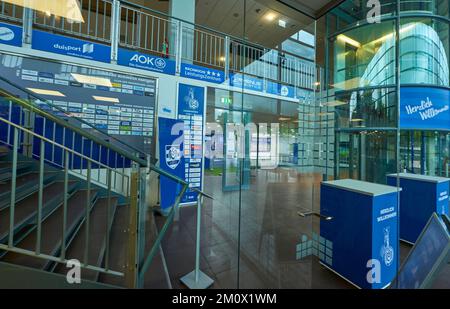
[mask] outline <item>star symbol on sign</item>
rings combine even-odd
[[[213,71],[212,76],[216,76],[216,72],[215,74]]]
[[[211,75],[211,72],[209,71],[208,70],[207,75]]]
[[[221,74],[219,73],[217,73],[217,77],[221,77]]]

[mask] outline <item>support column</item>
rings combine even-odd
[[[182,20],[182,23],[177,23],[175,19],[173,21],[172,28],[175,24],[182,25],[181,29],[172,29],[170,31],[169,44],[172,55],[174,50],[175,51],[182,54],[176,56],[177,59],[183,59],[184,62],[189,62],[191,63],[194,58],[194,28],[193,24],[195,23],[195,0],[170,0],[169,9],[169,16]],[[182,48],[179,48],[181,43]]]

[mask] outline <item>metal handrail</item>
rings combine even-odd
[[[0,88],[0,94],[3,94],[4,96],[25,108],[29,109],[39,115],[75,132],[80,135],[112,150],[144,167],[147,167],[147,161],[132,154],[106,141],[101,139],[94,135],[56,116],[41,109],[32,103],[16,97],[4,90]],[[29,91],[13,83],[1,76],[0,79],[1,80],[22,91],[34,98],[65,114],[67,112],[59,107],[33,94]],[[141,154],[144,158],[145,154],[133,147],[125,144],[120,140],[94,127],[89,123],[82,119],[70,116],[71,118],[89,126],[93,129],[105,135],[109,138],[118,142],[124,145],[129,149]]]
[[[28,134],[32,135],[37,138],[43,141],[58,147],[62,149],[64,151],[70,152],[70,153],[79,157],[82,159],[89,161],[92,163],[108,170],[114,171],[114,173],[118,174],[124,177],[129,178],[129,176],[124,173],[117,171],[115,171],[115,169],[108,166],[104,164],[78,152],[58,143],[47,138],[28,129],[23,127],[3,118],[4,117],[0,117],[0,121],[5,123]]]
[[[212,29],[208,27],[184,20],[183,19],[171,16],[168,14],[152,9],[136,3],[133,3],[127,0],[120,0],[121,4],[125,4],[131,7],[149,11],[155,14],[158,14],[167,18],[188,24],[196,28],[205,29],[203,30],[219,36],[228,37],[234,41],[253,47],[264,49],[265,47],[261,45],[252,42],[251,44],[247,41],[245,39],[230,35],[220,31]]]
[[[119,171],[92,159],[65,146],[57,143],[26,128],[0,117],[0,121],[14,128],[13,161],[12,170],[13,176],[12,180],[11,201],[9,236],[8,245],[0,244],[0,249],[8,252],[12,252],[41,259],[43,260],[61,263],[67,263],[69,260],[65,257],[66,243],[65,236],[66,228],[64,224],[61,240],[61,256],[56,256],[42,253],[40,245],[42,216],[42,188],[43,165],[45,153],[44,146],[46,142],[60,147],[65,153],[65,166],[64,170],[65,174],[64,179],[64,198],[63,202],[64,216],[63,222],[66,224],[68,189],[68,152],[79,157],[88,162],[88,172],[86,181],[88,182],[88,192],[90,192],[90,182],[92,181],[90,174],[92,163],[99,166],[103,167],[108,170],[109,179],[107,180],[109,193],[111,190],[111,171],[122,176],[129,181],[130,177]],[[29,134],[39,139],[41,144],[40,161],[40,170],[38,210],[37,229],[38,233],[37,240],[36,251],[14,247],[14,218],[16,182],[15,182],[17,166],[17,155],[19,151],[18,146],[19,142],[18,135],[19,131]],[[117,271],[111,270],[107,267],[103,268],[90,265],[86,262],[80,264],[80,267],[94,271],[117,276],[123,277],[124,273]],[[89,203],[85,204],[88,210],[90,207]],[[93,196],[88,193],[88,200]],[[108,241],[106,247],[110,247]],[[108,223],[106,228],[110,229]],[[110,199],[110,192],[107,197]],[[125,195],[128,196],[129,192]]]

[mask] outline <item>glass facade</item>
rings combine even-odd
[[[439,110],[426,114],[420,109],[431,104],[435,91],[450,92],[450,25],[448,0],[418,1],[382,0],[380,23],[368,23],[369,9],[364,1],[346,0],[317,20],[274,1],[240,0],[231,1],[193,0],[150,1],[131,0],[121,2],[102,0],[95,3],[81,1],[81,12],[88,23],[75,24],[46,12],[37,12],[29,21],[35,30],[44,31],[82,41],[83,54],[91,54],[101,46],[108,48],[112,56],[93,68],[79,62],[90,58],[60,53],[56,59],[44,60],[52,50],[46,50],[38,66],[12,66],[9,79],[28,89],[36,82],[51,84],[47,90],[65,92],[68,102],[47,97],[52,102],[61,104],[74,117],[86,118],[87,110],[92,109],[93,119],[106,122],[94,122],[110,134],[120,136],[124,130],[130,136],[122,139],[131,145],[140,127],[149,129],[148,138],[137,138],[144,152],[151,152],[151,160],[161,166],[171,158],[168,148],[161,150],[159,136],[165,133],[157,126],[158,118],[178,119],[185,131],[184,148],[174,149],[193,161],[186,162],[181,172],[189,183],[203,183],[202,190],[213,197],[202,199],[203,207],[197,219],[195,203],[184,203],[173,217],[149,216],[152,226],[144,232],[151,234],[142,246],[156,257],[145,276],[145,287],[180,287],[179,279],[191,271],[195,263],[196,225],[201,218],[200,267],[214,282],[213,288],[351,288],[352,284],[325,270],[324,265],[333,263],[333,242],[322,235],[323,222],[338,219],[321,214],[323,182],[338,180],[361,180],[367,185],[387,184],[387,175],[405,172],[433,176],[450,176],[450,129],[402,124],[404,95],[409,91],[419,89],[427,94],[415,107],[406,106],[406,112],[419,114],[423,121],[436,116]],[[386,265],[400,260],[406,251],[399,241],[390,241],[390,236],[400,231],[397,222],[392,231],[381,231],[382,253]],[[148,174],[149,209],[161,211],[163,196],[159,175],[153,172]],[[73,80],[72,73],[107,79],[107,87]],[[104,92],[120,101],[97,109],[96,97]],[[358,227],[347,238],[354,240],[353,247],[366,246],[367,242],[359,237],[365,227]],[[180,112],[182,104],[199,107],[204,100],[205,109],[194,116]],[[23,25],[20,17],[1,13],[2,21]],[[15,55],[0,48],[2,65]],[[108,26],[114,17],[121,26],[113,31]],[[391,191],[398,195],[401,189],[399,179]],[[361,218],[351,214],[347,227]],[[181,86],[190,88],[189,95],[181,96]],[[190,158],[194,150],[203,151],[203,156]],[[194,96],[194,90],[204,90],[204,98]],[[25,64],[35,62],[32,56],[23,56]],[[74,64],[67,60],[69,56],[81,58]],[[59,78],[68,74],[64,89]],[[119,55],[135,54],[124,62]],[[344,258],[352,260],[352,252],[345,252]],[[76,111],[69,109],[73,103],[79,104]],[[119,128],[108,132],[109,123]],[[134,57],[142,66],[131,65]],[[34,48],[18,44],[15,48]],[[186,67],[196,74],[188,76]],[[49,62],[56,68],[50,72]],[[110,116],[112,110],[121,115]],[[336,234],[345,234],[342,228]],[[394,249],[396,256],[388,255]]]

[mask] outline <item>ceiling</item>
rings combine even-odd
[[[316,19],[320,18],[322,16],[331,9],[346,0],[275,0],[291,8],[302,12],[307,15]]]
[[[325,12],[341,2],[343,0],[248,0],[244,1],[240,0],[196,0],[196,18],[195,23],[206,27],[235,37],[244,38],[250,42],[267,47],[272,48],[279,44],[294,34],[302,30],[314,33],[314,20],[319,17]],[[158,11],[168,13],[169,9],[169,1],[165,0],[152,1],[146,0],[129,0],[132,2],[146,6]],[[277,24],[280,19],[286,22],[285,29]],[[273,20],[267,20],[269,15],[273,16]]]

